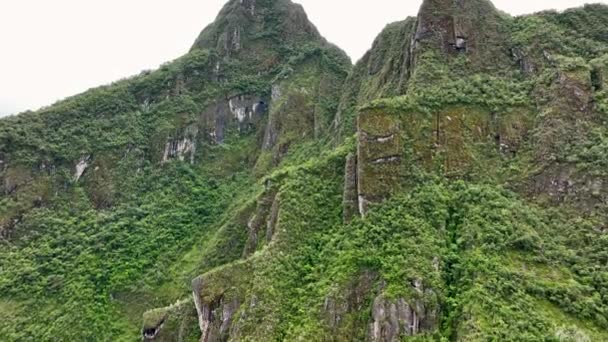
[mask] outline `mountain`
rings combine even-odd
[[[287,0],[230,0],[184,56],[155,70],[77,95],[36,112],[0,119],[0,334],[6,341],[228,341],[490,341],[608,341],[608,6],[597,4],[565,11],[513,17],[499,11],[487,0],[425,0],[417,17],[387,25],[368,52],[354,67],[344,52],[324,39],[307,17],[302,7]]]

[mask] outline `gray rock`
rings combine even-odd
[[[196,152],[196,141],[199,131],[196,125],[190,125],[180,134],[175,137],[169,139],[165,145],[162,161],[164,163],[172,159],[177,159],[183,162],[187,157],[191,164],[193,164]]]
[[[82,176],[87,169],[90,163],[90,161],[91,155],[87,155],[82,157],[81,158],[75,167],[74,175],[73,177],[75,182],[77,182]]]
[[[346,223],[350,222],[355,215],[359,214],[358,204],[357,183],[357,157],[353,154],[349,154],[346,159],[345,168],[343,199],[343,221]]]
[[[413,289],[417,294],[415,298],[408,300],[404,298],[399,298],[395,300],[389,300],[382,293],[374,299],[372,310],[372,319],[369,325],[368,340],[372,342],[395,342],[406,336],[413,336],[422,334],[433,331],[437,326],[438,308],[426,304],[424,298],[434,296],[434,291],[424,288],[421,280],[415,280],[412,285]]]

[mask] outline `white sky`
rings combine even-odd
[[[0,116],[48,105],[58,100],[96,86],[138,73],[142,70],[155,68],[186,53],[201,30],[213,20],[226,0],[0,0]],[[356,61],[371,47],[372,41],[387,23],[416,15],[422,0],[293,0],[304,5],[311,20],[328,40],[340,46]],[[514,14],[529,13],[545,9],[562,9],[579,6],[588,1],[608,3],[608,0],[494,0],[495,5],[501,10]]]

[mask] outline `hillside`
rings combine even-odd
[[[324,39],[300,7],[289,0],[229,0],[213,23],[204,29],[186,55],[155,70],[80,94],[38,111],[0,119],[0,336],[7,341],[490,341],[608,341],[608,6],[598,5],[512,18],[485,0],[425,0],[417,17],[386,25],[367,54],[354,67],[344,52]]]

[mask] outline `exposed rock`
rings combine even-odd
[[[332,336],[355,336],[359,334],[365,334],[365,330],[366,321],[347,322],[348,314],[360,312],[371,305],[373,294],[377,291],[376,286],[378,282],[378,273],[371,271],[365,271],[360,273],[357,277],[347,284],[345,288],[329,296],[325,299],[323,311],[325,320],[330,328]],[[352,329],[361,329],[361,331],[348,331]]]
[[[147,311],[143,316],[142,338],[144,341],[167,342],[181,342],[186,340],[196,328],[196,311],[192,299],[182,300],[168,307]]]
[[[358,119],[357,172],[356,178],[359,213],[365,216],[370,203],[379,202],[387,198],[397,186],[400,172],[402,151],[400,131],[400,123],[398,118],[375,110],[361,112]]]
[[[22,217],[18,216],[19,217],[8,218],[2,221],[0,221],[0,239],[10,239],[11,235],[13,232],[15,228],[21,221]]]
[[[482,144],[488,146],[495,145],[496,151],[504,157],[510,158],[516,155],[523,144],[527,139],[534,124],[533,117],[526,109],[516,109],[497,112],[493,112],[472,106],[446,106],[444,109],[435,113],[434,131],[432,133],[432,140],[424,145],[416,146],[421,159],[427,162],[427,167],[432,166],[431,162],[439,157],[443,160],[443,169],[446,174],[455,175],[463,175],[476,166],[476,162],[479,158],[475,146]],[[420,137],[425,136],[419,132],[408,131],[408,134]],[[427,149],[425,153],[421,148]],[[428,146],[432,146],[429,150]]]
[[[511,60],[507,54],[509,41],[505,20],[489,0],[469,0],[465,1],[443,0],[424,0],[418,15],[418,23],[413,48],[415,61],[420,52],[428,48],[438,51],[447,56],[467,52],[474,68],[495,69],[499,66],[509,66]]]
[[[606,180],[578,170],[576,164],[569,161],[564,157],[564,152],[585,143],[588,136],[595,126],[603,124],[603,118],[594,111],[593,102],[593,84],[590,72],[587,65],[583,65],[577,60],[560,57],[554,59],[557,76],[549,92],[545,92],[545,101],[542,105],[543,114],[535,130],[535,142],[534,151],[537,164],[541,166],[536,174],[531,177],[530,182],[526,190],[534,196],[548,196],[554,203],[569,202],[582,209],[592,209],[596,204],[605,202],[607,198],[605,187]]]
[[[276,200],[277,194],[277,189],[271,184],[267,184],[267,188],[263,194],[258,198],[257,207],[253,215],[250,219],[247,225],[248,231],[248,238],[243,253],[243,258],[247,257],[255,252],[260,242],[260,231],[264,226],[266,229],[265,237],[269,235],[269,231],[274,232],[274,225],[276,224],[278,208],[278,203]],[[275,205],[275,201],[276,203],[275,213],[273,218],[273,208]],[[268,243],[271,240],[267,240]]]
[[[256,129],[269,110],[267,101],[259,96],[246,94],[242,94],[225,99],[219,100],[207,107],[201,115],[201,122],[206,134],[205,139],[218,144],[223,144],[227,130],[231,127],[235,127],[240,133],[247,133]]]
[[[249,128],[249,126],[254,125],[262,119],[267,110],[267,103],[261,98],[257,96],[247,95],[240,95],[231,98],[228,100],[230,111],[238,123],[239,131],[243,131]]]
[[[271,88],[271,98],[273,102],[275,102],[277,101],[283,96],[280,84],[273,84]]]
[[[90,164],[91,155],[86,155],[81,158],[75,167],[75,170],[73,178],[76,183],[82,176],[87,169]]]
[[[536,69],[531,59],[525,51],[524,49],[516,48],[511,49],[513,57],[519,66],[523,74],[529,75],[534,73]]]
[[[436,295],[431,289],[425,289],[420,279],[411,283],[413,295],[410,299],[403,298],[389,299],[382,293],[384,285],[378,283],[378,273],[370,271],[364,271],[343,289],[326,298],[323,311],[332,336],[337,337],[359,338],[362,340],[364,335],[367,341],[380,342],[390,342],[401,341],[404,337],[419,335],[434,331],[438,325],[439,311]],[[372,309],[371,316],[364,321],[360,321],[361,315],[350,316],[350,314],[360,312],[370,305]]]
[[[56,170],[56,165],[53,164],[52,161],[46,160],[42,160],[44,161],[41,161],[38,167],[38,171],[42,173],[46,173],[50,175],[54,173]],[[1,166],[0,168],[1,170]]]
[[[433,331],[436,327],[438,323],[438,308],[426,304],[424,300],[424,296],[433,296],[433,291],[424,289],[420,280],[415,280],[412,285],[419,298],[408,301],[402,297],[395,300],[390,300],[381,295],[374,299],[372,311],[372,322],[370,322],[368,340],[374,342],[390,342],[399,341],[405,336],[413,336]]]
[[[253,44],[248,44],[252,38],[265,32],[266,25],[261,25],[270,20],[280,19],[275,27],[276,34],[288,41],[293,42],[303,39],[323,40],[315,27],[309,20],[302,6],[285,0],[259,2],[255,0],[231,0],[223,7],[214,23],[205,28],[194,43],[192,49],[201,49],[216,48],[224,55],[232,55],[244,50],[254,49]]]
[[[576,326],[572,326],[568,327],[562,326],[557,329],[555,333],[555,337],[558,341],[571,342],[591,342],[592,340],[586,333]]]
[[[589,175],[583,172],[579,172],[574,164],[560,163],[556,163],[543,169],[536,175],[532,179],[532,186],[529,190],[532,194],[537,196],[542,195],[548,196],[553,202],[558,203],[568,202],[576,205],[582,209],[592,209],[597,205],[608,204],[608,181],[602,177]]]
[[[256,12],[256,0],[240,0],[240,2],[242,5],[244,7],[249,10],[250,14],[253,16],[255,16]]]
[[[329,51],[335,63],[329,63],[319,49],[308,54],[305,62],[300,65],[284,69],[282,74],[272,86],[272,101],[263,141],[263,154],[255,168],[266,170],[273,166],[278,165],[294,143],[331,134],[330,129],[336,110],[327,106],[331,103],[336,103],[339,99],[339,94],[347,74],[342,67],[350,63],[347,56],[337,51]]]
[[[266,236],[266,240],[269,244],[271,242],[277,229],[278,220],[280,209],[280,194],[278,193],[275,197],[271,208],[267,222]]]
[[[233,325],[233,319],[235,315],[244,301],[244,289],[248,287],[251,273],[250,265],[247,261],[234,263],[223,268],[215,270],[199,277],[195,278],[192,283],[194,302],[197,312],[201,337],[200,341],[204,342],[219,341],[225,341],[229,339]]]
[[[172,159],[177,159],[183,162],[187,157],[191,164],[193,164],[196,152],[196,141],[198,134],[198,129],[194,124],[186,128],[183,133],[174,138],[169,139],[165,145],[162,161],[164,163]]]
[[[314,137],[315,127],[315,103],[309,100],[317,97],[318,94],[313,94],[306,88],[293,86],[287,89],[287,83],[285,83],[285,89],[274,89],[272,94],[276,97],[279,93],[281,96],[278,101],[273,100],[264,136],[262,149],[272,153],[272,164],[277,165],[288,151],[291,144],[297,139],[302,139]]]
[[[413,39],[416,29],[416,18],[409,18],[405,20],[387,25],[375,40],[371,49],[361,59],[356,65],[346,81],[341,97],[338,109],[333,124],[339,132],[337,138],[345,135],[349,136],[356,132],[356,108],[378,98],[391,97],[405,94],[412,71],[412,47]]]
[[[199,313],[199,325],[202,334],[200,341],[204,342],[219,341],[224,341],[228,339],[230,329],[232,325],[233,316],[240,306],[240,304],[237,299],[225,303],[222,297],[214,302],[209,304],[205,303],[201,303],[199,308],[197,304],[197,310]]]
[[[164,313],[152,324],[147,324],[145,323],[143,328],[142,329],[143,340],[155,340],[158,336],[164,325],[167,315],[168,314]],[[147,321],[146,317],[144,320]]]
[[[357,186],[357,157],[353,154],[349,154],[346,159],[344,180],[343,201],[343,221],[346,223],[350,222],[355,215],[359,214]]]

